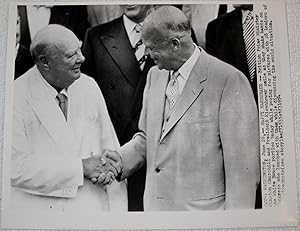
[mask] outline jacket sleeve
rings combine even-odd
[[[256,189],[260,179],[259,148],[259,138],[258,117],[257,108],[249,82],[241,72],[237,71],[229,76],[224,87],[221,101],[219,122],[220,124],[220,136],[222,144],[223,152],[225,176],[226,188],[226,199],[225,203],[226,209],[235,209],[254,208],[255,202]]]
[[[13,123],[11,167],[11,185],[29,193],[43,196],[64,197],[66,198],[75,197],[79,186],[83,185],[83,172],[81,159],[79,157],[67,156],[62,153],[62,155],[55,153],[52,155],[44,155],[44,153],[37,153],[32,144],[32,137],[40,135],[38,133],[34,134],[29,128],[36,125],[38,119],[33,117],[34,113],[31,111],[30,106],[23,95],[18,93],[23,89],[15,89],[16,94],[14,100]]]

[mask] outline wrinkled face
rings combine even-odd
[[[76,80],[80,77],[80,67],[82,63],[83,63],[85,59],[81,52],[81,48],[82,42],[78,40],[75,36],[71,36],[71,38],[67,37],[62,41],[56,45],[56,49],[50,54],[48,58],[50,70],[50,74],[55,83],[52,82],[56,87],[65,88],[69,86]]]
[[[135,22],[138,23],[142,22],[145,18],[149,9],[152,8],[152,5],[122,5],[123,10],[125,15],[130,19]]]
[[[171,41],[166,41],[166,40],[162,42],[157,44],[152,41],[151,42],[151,38],[142,37],[143,42],[145,46],[145,54],[150,56],[153,60],[159,69],[172,70],[174,70],[174,63],[177,61],[176,56],[171,44]]]

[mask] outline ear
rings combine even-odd
[[[40,56],[39,57],[39,61],[42,66],[47,70],[49,70],[50,66],[49,68],[49,62],[46,56],[42,55]]]
[[[180,40],[177,38],[173,38],[171,41],[171,45],[174,50],[176,51],[180,48],[181,44]]]

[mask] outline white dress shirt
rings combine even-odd
[[[244,24],[246,20],[247,16],[249,12],[249,10],[241,10],[242,14],[242,24]]]
[[[43,81],[44,82],[47,89],[47,90],[51,96],[52,98],[56,100],[58,106],[59,106],[59,102],[57,98],[55,97],[59,94],[58,93],[65,95],[67,98],[68,100],[68,94],[67,89],[63,89],[59,92],[57,92],[57,90],[52,86],[42,77],[41,77]]]
[[[195,43],[194,46],[195,48],[193,53],[191,56],[178,70],[178,71],[180,74],[177,79],[178,80],[179,88],[179,93],[181,94],[185,85],[192,70],[196,62],[200,55],[200,50]]]
[[[137,43],[141,38],[141,33],[137,33],[135,30],[135,26],[138,24],[130,20],[124,13],[123,17],[124,25],[132,48],[134,48]],[[141,45],[140,45],[138,49],[135,53],[135,55],[138,62],[143,56],[145,52],[145,45],[143,44]],[[146,64],[144,62],[140,67],[142,70],[144,66]],[[141,25],[144,23],[138,23]]]

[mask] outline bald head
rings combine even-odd
[[[80,66],[84,61],[84,57],[81,52],[81,43],[72,31],[60,25],[53,24],[45,27],[38,31],[33,39],[30,49],[30,51],[39,71],[47,82],[51,85],[57,89],[61,89],[66,88],[71,85],[74,81],[80,77]]]
[[[38,31],[34,37],[31,44],[30,49],[31,54],[36,63],[37,62],[38,62],[40,56],[43,55],[54,55],[61,50],[63,50],[68,44],[71,41],[77,40],[77,38],[73,32],[63,26],[55,24],[50,24]]]
[[[153,12],[145,19],[142,31],[142,37],[150,39],[154,41],[160,42],[173,37],[181,37],[186,36],[190,37],[191,33],[191,26],[189,21],[183,12],[177,8],[172,6],[162,6]]]
[[[162,6],[148,15],[145,20],[142,29],[142,40],[145,46],[145,54],[150,56],[152,58],[159,69],[172,70],[176,70],[186,62],[193,53],[195,48],[191,36],[191,28],[190,23],[182,11],[175,7],[171,6]]]

